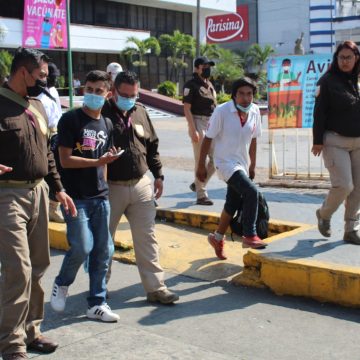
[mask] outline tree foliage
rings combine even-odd
[[[268,59],[275,51],[270,45],[266,45],[263,47],[256,43],[251,45],[245,55],[245,59],[253,66],[258,68],[258,71],[261,71],[265,69],[266,62]]]
[[[13,59],[13,57],[9,52],[5,50],[1,50],[0,53],[0,83],[2,83],[4,81],[5,77],[9,75],[10,73],[11,64]]]
[[[159,38],[162,50],[167,56],[167,60],[171,67],[170,80],[174,79],[176,83],[179,82],[180,75],[183,70],[188,67],[188,63],[186,61],[186,57],[194,57],[195,53],[195,40],[193,36],[186,34],[182,33],[178,30],[175,30],[172,35],[170,34],[162,34]]]
[[[127,38],[127,43],[132,43],[134,46],[128,46],[122,51],[122,55],[129,59],[132,64],[137,67],[143,67],[147,66],[147,62],[145,60],[145,56],[150,53],[152,53],[158,56],[161,51],[160,45],[158,41],[155,37],[150,37],[144,40],[139,39],[133,36]],[[133,61],[133,56],[137,56],[138,60]]]

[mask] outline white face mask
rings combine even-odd
[[[289,71],[290,70],[290,66],[283,66],[283,70],[285,71]]]

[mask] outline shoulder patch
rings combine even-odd
[[[185,96],[189,95],[190,91],[190,89],[188,88],[184,88],[183,95]]]

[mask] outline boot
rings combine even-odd
[[[58,202],[51,200],[49,202],[49,220],[58,223],[63,223],[65,222],[62,214],[60,210],[60,206],[59,202]]]

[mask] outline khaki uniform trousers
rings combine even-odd
[[[26,345],[41,335],[40,326],[44,316],[44,294],[40,281],[50,263],[48,228],[48,186],[43,180],[33,189],[7,188],[0,187],[0,262],[1,266],[0,287],[0,352],[4,354],[19,352],[26,352]]]
[[[132,235],[136,261],[143,286],[147,293],[165,289],[164,278],[164,272],[159,261],[159,249],[155,235],[155,221],[156,211],[151,180],[147,176],[143,176],[136,184],[130,185],[121,185],[113,183],[109,180],[109,199],[111,208],[110,219],[110,231],[114,239],[117,226],[124,213],[129,223]],[[108,280],[111,274],[108,273]]]
[[[349,232],[360,229],[360,141],[360,137],[345,137],[333,132],[327,131],[324,136],[323,158],[326,167],[330,174],[331,188],[320,210],[320,214],[322,218],[329,220],[338,207],[345,201],[345,213],[344,217],[345,223],[345,232]]]
[[[204,182],[199,181],[196,176],[196,172],[200,156],[201,145],[204,138],[206,130],[208,125],[209,117],[205,116],[193,115],[194,123],[195,127],[199,134],[199,142],[196,143],[192,141],[193,150],[194,154],[195,166],[195,178],[194,182],[196,187],[197,199],[200,199],[208,196],[206,189],[206,185],[211,177],[215,172],[216,168],[215,170],[213,155],[214,150],[212,143],[208,156],[208,160],[206,163],[207,176]]]

